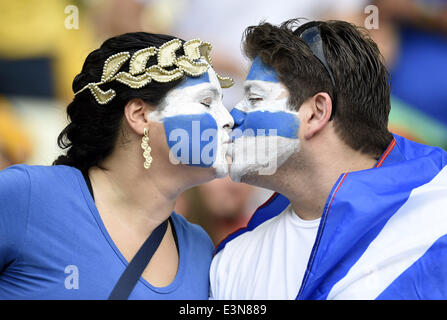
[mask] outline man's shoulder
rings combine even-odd
[[[275,232],[283,217],[283,214],[278,214],[278,215],[264,222],[256,227],[252,230],[245,232],[227,243],[224,249],[220,250],[216,255],[219,254],[232,255],[236,253],[242,257],[248,251],[252,252],[255,251],[259,251],[267,247],[263,245],[263,241],[269,241]]]
[[[447,164],[447,152],[443,149],[439,147],[426,145],[421,143],[415,142],[394,134],[394,139],[397,151],[397,152],[404,161],[412,160],[413,161],[422,160],[429,161],[430,165],[440,170]]]
[[[225,299],[243,296],[248,284],[251,286],[255,284],[259,276],[259,272],[263,273],[267,270],[272,256],[277,246],[282,246],[277,242],[283,237],[277,235],[283,234],[282,227],[286,211],[284,210],[265,220],[260,220],[255,226],[251,225],[250,227],[243,230],[225,244],[214,256],[210,270],[210,276],[212,297],[218,299],[224,298]]]
[[[225,248],[231,242],[233,247],[235,243],[241,243],[245,242],[249,243],[251,239],[255,239],[266,232],[270,228],[274,225],[274,218],[276,217],[286,210],[290,203],[288,199],[279,193],[274,193],[268,200],[255,211],[246,227],[239,229],[228,236],[216,247],[215,254],[216,255]]]
[[[266,203],[256,210],[247,226],[239,230],[231,236],[231,235],[224,241],[224,245],[220,244],[220,250],[216,250],[215,255],[216,256],[220,254],[229,257],[236,255],[241,259],[244,259],[254,254],[255,255],[263,249],[267,249],[267,245],[272,241],[284,217],[284,212],[290,207],[290,202],[283,196],[276,193]]]

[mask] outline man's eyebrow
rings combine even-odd
[[[244,90],[245,94],[248,94],[250,91],[252,86],[251,84],[248,84],[244,85]]]
[[[249,83],[244,85],[244,90],[245,94],[251,93],[249,92],[253,89],[256,89],[264,92],[264,89],[260,86],[255,83]]]

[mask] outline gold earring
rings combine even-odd
[[[143,136],[141,146],[144,151],[143,154],[144,159],[145,157],[144,167],[145,169],[149,169],[151,165],[152,161],[152,158],[150,154],[151,150],[151,146],[150,148],[149,143],[148,131],[145,127],[144,129]]]

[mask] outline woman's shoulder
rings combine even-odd
[[[21,164],[19,165],[14,165],[6,168],[2,170],[0,170],[0,183],[4,181],[4,182],[21,181],[24,179],[29,181],[29,174],[27,169],[28,165]]]
[[[55,165],[51,166],[37,165],[17,164],[0,171],[0,177],[8,177],[17,179],[20,181],[21,178],[26,178],[34,180],[42,179],[47,181],[50,179],[64,178],[71,177],[75,177],[75,173],[78,169],[71,167],[63,165]]]
[[[73,189],[64,187],[64,183],[61,183],[61,177],[66,177],[73,174],[69,167],[61,168],[51,166],[33,166],[21,164],[19,165],[14,165],[0,171],[0,242],[4,248],[10,248],[16,255],[20,251],[25,240],[26,231],[28,227],[30,214],[35,205],[42,207],[46,206],[50,201],[58,201],[59,194],[63,189],[66,194],[74,194]],[[48,215],[49,210],[37,210],[39,214],[44,212]],[[61,212],[55,211],[56,215]]]
[[[196,243],[201,243],[214,250],[214,246],[209,236],[205,230],[199,225],[189,222],[185,217],[180,214],[173,212],[171,216],[174,222],[176,229],[181,228],[184,235],[188,238],[192,239]]]
[[[37,173],[37,174],[42,173],[47,173],[45,174],[51,173],[68,172],[72,172],[76,170],[75,168],[63,165],[35,165],[21,164],[17,164],[6,168],[2,170],[0,170],[0,173],[9,172],[16,172],[16,173],[20,172]]]
[[[21,192],[26,189],[27,190],[33,189],[35,191],[45,192],[47,187],[52,189],[61,188],[65,185],[73,184],[77,180],[76,175],[77,169],[71,167],[58,165],[56,166],[50,166],[32,165],[20,164],[18,165],[14,165],[0,171],[0,190],[3,191],[8,190],[11,192],[17,189],[17,192]]]

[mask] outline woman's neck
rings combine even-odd
[[[106,215],[108,219],[112,219],[123,225],[123,227],[131,229],[139,230],[143,233],[153,230],[157,226],[169,217],[174,209],[176,198],[187,186],[183,185],[175,176],[166,173],[158,168],[152,168],[145,170],[142,163],[140,165],[129,159],[127,160],[110,158],[99,167],[94,167],[90,168],[89,172],[96,204],[102,216]]]

